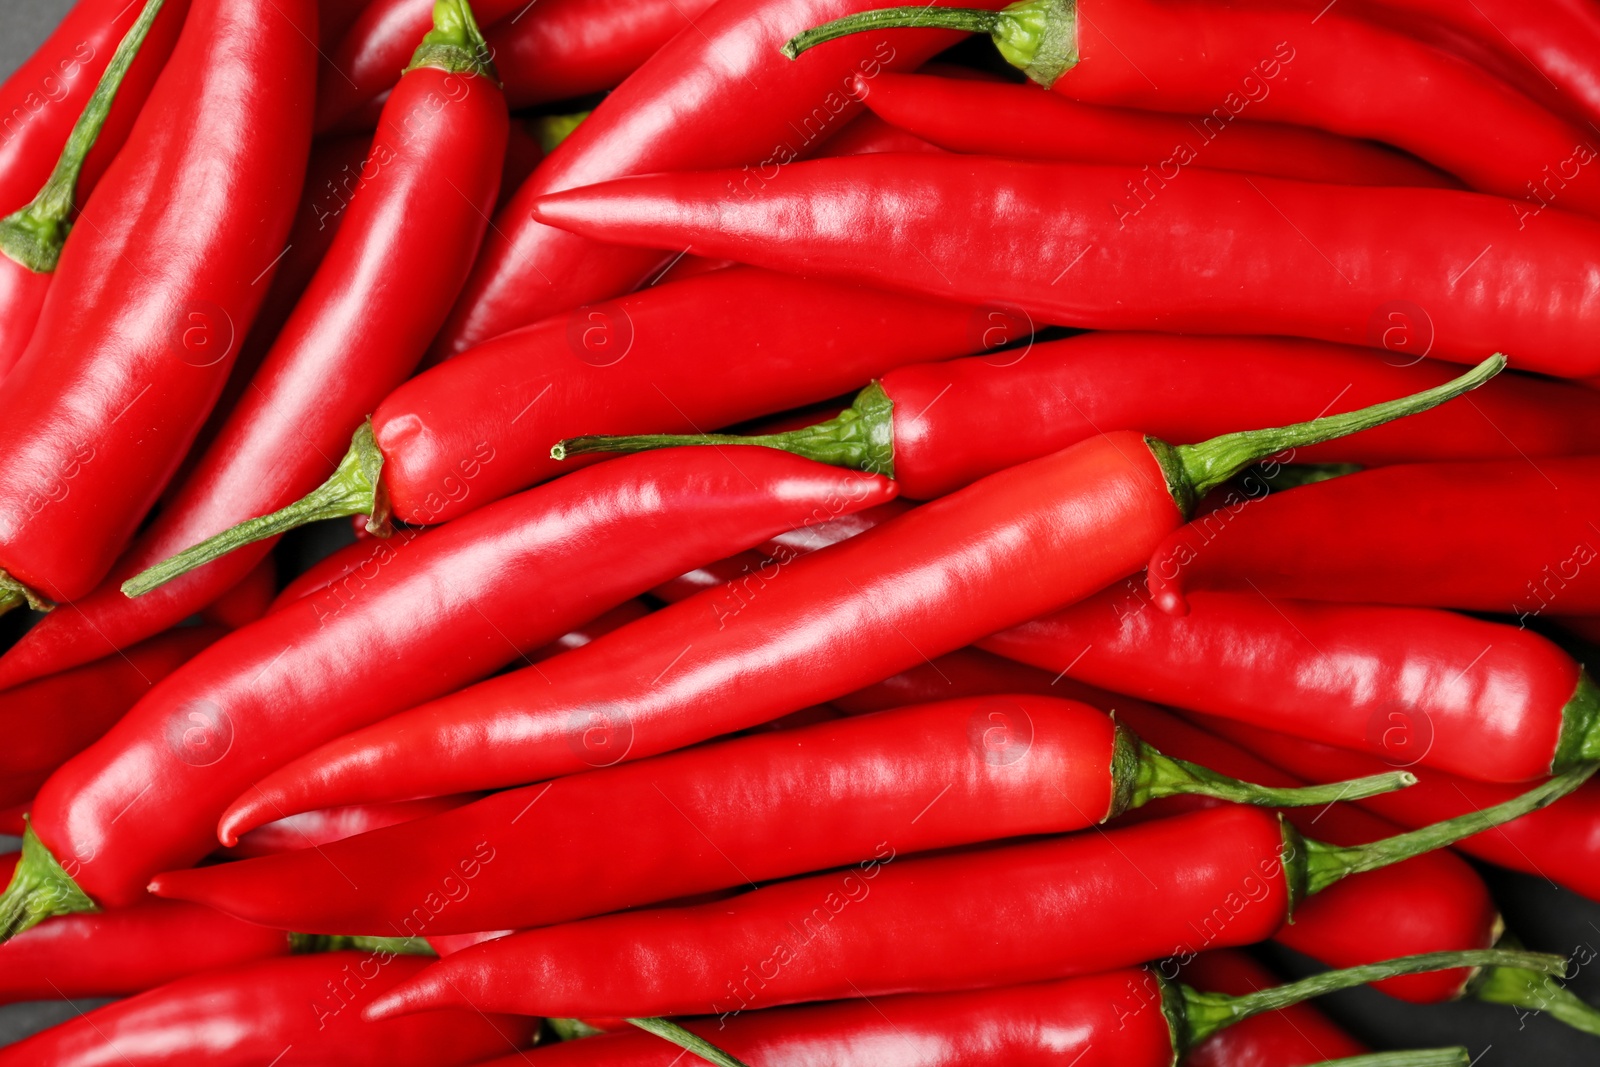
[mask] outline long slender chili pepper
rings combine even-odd
[[[1175,116],[1141,110],[1085,104],[1027,87],[1001,83],[978,83],[925,75],[886,74],[859,88],[867,107],[880,118],[950,151],[1015,158],[1143,165],[1157,170],[1189,165],[1337,184],[1449,186],[1451,181],[1431,168],[1379,146],[1296,125],[1243,120],[1225,127],[1226,137],[1205,126],[1205,115]]]
[[[443,522],[563,471],[549,455],[549,440],[602,416],[626,425],[684,429],[720,425],[829,397],[871,375],[914,360],[970,353],[985,346],[979,310],[750,270],[730,269],[659,287],[507,334],[407,382],[383,399],[333,477],[302,500],[218,534],[215,517],[183,546],[186,550],[124,586],[132,594],[158,579],[309,521],[353,514],[371,514],[370,530],[394,517],[412,524]],[[322,453],[310,452],[304,463],[323,468]],[[306,451],[279,441],[277,448]]]
[[[175,554],[238,523],[291,502],[329,476],[336,456],[373,405],[410,373],[446,313],[472,262],[494,201],[508,119],[491,70],[480,65],[481,40],[463,1],[439,4],[439,27],[423,39],[413,65],[392,95],[337,234],[309,286],[237,406],[175,497],[93,593],[60,610],[8,660],[0,681],[15,681],[115,649],[178,622],[242,579],[273,545],[266,540],[132,603],[119,587],[135,580],[143,590],[174,572],[157,566]]]
[[[40,791],[22,863],[0,903],[0,935],[50,915],[140,899],[151,874],[198,860],[213,847],[217,816],[252,780],[323,741],[479,678],[675,573],[788,529],[892,497],[892,483],[757,449],[719,455],[696,449],[598,465],[420,536],[391,539],[388,559],[354,599],[311,596],[225,638],[140,702],[107,736],[61,768]],[[574,553],[582,553],[585,567],[569,566]],[[292,812],[273,812],[257,825]]]
[[[353,22],[369,5],[369,0],[318,0],[318,50],[325,53],[341,40]]]
[[[567,456],[702,443],[753,443],[892,476],[909,499],[935,499],[989,474],[1111,430],[1138,428],[1172,442],[1195,442],[1236,427],[1258,428],[1362,407],[1390,396],[1431,387],[1449,379],[1454,369],[1428,360],[1395,365],[1392,355],[1322,342],[1259,338],[1220,338],[1109,332],[1091,333],[980,357],[896,367],[860,393],[849,410],[832,420],[775,436],[667,435],[583,437],[561,442],[555,452]],[[1293,462],[1348,461],[1366,466],[1437,459],[1508,458],[1600,451],[1600,398],[1581,386],[1504,374],[1474,395],[1470,404],[1455,405],[1294,452]],[[613,433],[596,409],[586,428]],[[1005,312],[983,312],[998,331],[1007,327]],[[998,411],[1010,416],[1003,428],[995,424]]]
[[[1600,354],[1589,341],[1600,326],[1600,305],[1589,298],[1588,280],[1600,267],[1600,222],[1558,211],[1519,231],[1512,200],[1451,190],[1331,186],[1194,168],[1172,181],[1147,178],[1129,167],[1030,162],[925,153],[913,156],[873,155],[793,163],[779,180],[742,190],[743,172],[715,171],[630,177],[534,198],[527,208],[540,223],[569,229],[583,238],[701,254],[973,303],[1016,308],[1037,322],[1105,329],[1297,336],[1380,346],[1409,335],[1408,350],[1472,362],[1488,351],[1507,351],[1519,368],[1575,378],[1600,375]]]
[[[1299,1004],[1250,1017],[1217,1033],[1186,1051],[1181,1062],[1187,1067],[1304,1067],[1326,1060],[1363,1054],[1368,1049],[1310,1004]],[[1181,976],[1184,983],[1205,992],[1244,995],[1283,984],[1282,980],[1242,951],[1220,950],[1203,953],[1184,966]],[[1407,979],[1390,979],[1391,983]]]
[[[0,214],[8,214],[27,204],[43,186],[120,42],[142,14],[142,6],[123,0],[82,0],[71,7],[48,39],[0,85],[0,115],[6,119],[0,130]],[[123,86],[100,131],[95,148],[89,152],[78,181],[80,199],[86,197],[119,150],[174,45],[189,8],[189,0],[166,0],[163,15],[156,20],[136,61],[123,79]]]
[[[123,37],[72,130],[53,171],[31,202],[0,219],[0,378],[17,362],[30,339],[68,232],[82,168],[101,131],[124,79],[162,8],[163,0],[147,0],[134,24]]]
[[[7,806],[29,799],[59,766],[100,737],[154,685],[181,666],[222,635],[216,626],[181,628],[148,640],[117,655],[0,692],[0,789],[0,805]]]
[[[1379,755],[1397,766],[1420,764],[1480,780],[1513,783],[1539,778],[1600,758],[1600,691],[1580,665],[1550,640],[1526,630],[1443,611],[1267,599],[1257,592],[1193,594],[1187,615],[1175,617],[1153,609],[1137,579],[1056,613],[980,642],[982,648],[1104,688]]]
[[[344,807],[297,814],[262,826],[242,836],[236,844],[221,852],[231,858],[254,858],[325,846],[350,837],[447,811],[477,799],[476,793],[457,796],[428,798],[384,804]]]
[[[725,1013],[805,1001],[977,988],[1096,973],[1143,960],[1190,956],[1205,949],[1250,944],[1278,932],[1298,902],[1351,874],[1399,862],[1549,803],[1587,779],[1592,766],[1547,783],[1511,804],[1368,845],[1345,848],[1305,839],[1276,816],[1253,808],[1226,806],[1108,831],[934,857],[901,858],[894,833],[880,843],[871,858],[850,868],[766,886],[728,900],[686,908],[635,911],[543,927],[460,951],[371,1005],[370,1018],[470,1002],[484,1010],[560,1016]]]
[[[1464,180],[1472,188],[1513,199],[1512,216],[1526,223],[1556,197],[1564,209],[1600,214],[1600,175],[1580,173],[1600,156],[1584,132],[1470,61],[1362,20],[1324,11],[1318,16],[1260,6],[1223,6],[1155,0],[1021,0],[1002,10],[935,11],[901,8],[860,14],[796,37],[784,49],[791,56],[855,29],[885,30],[893,26],[958,28],[992,35],[1006,59],[1037,82],[1081,101],[1203,116],[1208,134],[1218,138],[1238,116],[1302,125],[1394,145]],[[1575,174],[1553,178],[1547,169],[1565,161]]]
[[[1552,880],[1590,898],[1600,899],[1600,789],[1592,784],[1551,807],[1459,843],[1456,848],[1489,862]],[[1303,740],[1229,720],[1194,716],[1205,728],[1230,739],[1305,780],[1315,781],[1371,772],[1387,765],[1369,756]],[[1399,825],[1415,827],[1498,803],[1516,794],[1516,786],[1470,781],[1425,768],[1415,768],[1419,782],[1405,791],[1405,803],[1388,802],[1375,798],[1362,805]]]
[[[541,666],[538,676],[518,671],[422,706],[339,740],[268,776],[231,807],[220,825],[223,838],[285,812],[340,804],[526,783],[582,769],[595,759],[640,758],[767,721],[841,695],[1096,591],[1126,572],[1137,550],[1171,530],[1196,499],[1261,455],[1350,432],[1438,403],[1496,370],[1493,359],[1453,384],[1408,399],[1282,429],[1236,433],[1196,445],[1175,446],[1132,432],[1110,433],[999,473],[848,540],[794,561],[757,596],[731,613],[713,590],[679,603]],[[937,596],[941,611],[926,609]]]
[[[250,323],[266,287],[252,284],[280,252],[298,195],[307,152],[315,56],[310,37],[316,15],[313,0],[196,0],[168,64],[116,159],[83,209],[74,240],[68,240],[27,350],[0,384],[0,455],[0,560],[9,603],[43,605],[82,597],[104,577],[174,471],[221,389],[241,335]]]
[[[1387,467],[1317,484],[1190,525],[1170,534],[1149,560],[1148,585],[1154,603],[1165,612],[1182,614],[1189,590],[1251,588],[1268,597],[1446,607],[1511,614],[1522,624],[1539,615],[1581,615],[1600,611],[1600,569],[1590,566],[1600,555],[1600,504],[1600,458],[1576,457],[1476,463],[1437,463]]]
[[[777,50],[786,36],[816,21],[864,9],[872,0],[741,0],[715,4],[696,20],[696,32],[677,35],[628,78],[529,179],[496,218],[478,263],[432,352],[439,359],[540,319],[631,290],[667,257],[656,253],[603,245],[545,225],[531,218],[531,204],[545,193],[629,174],[712,166],[745,166],[735,177],[735,188],[757,189],[789,171],[791,161],[814,150],[861,108],[853,92],[853,77],[915,67],[957,39],[943,31],[859,39],[836,46],[809,65],[790,64]]]
[[[1402,787],[1410,778],[1391,775],[1305,793],[1264,790],[1163,756],[1086,704],[1041,697],[1009,696],[950,701],[756,735],[496,795],[464,809],[326,847],[263,861],[165,873],[152,882],[153,893],[198,902],[267,926],[318,931],[430,934],[540,925],[848,864],[867,858],[890,836],[898,852],[921,851],[1007,837],[1084,829],[1162,796],[1191,794],[1265,805],[1329,804],[1341,795]],[[468,897],[434,915],[412,910],[434,887],[439,871],[485,847],[510,859],[483,868]],[[699,830],[689,843],[674,831],[686,822]]]
[[[427,966],[424,960],[377,949],[326,953],[258,961],[234,968],[194,975],[92,1011],[1,1049],[0,1064],[76,1067],[116,1063],[134,1067],[204,1063],[227,1067],[258,1067],[276,1059],[279,1065],[336,1063],[360,1067],[451,1067],[527,1046],[535,1021],[458,1009],[375,1024],[361,1019],[362,1007]]]
[[[1465,962],[1523,958],[1542,971],[1554,970],[1554,957],[1522,953],[1482,952],[1411,957],[1349,972],[1337,971],[1236,996],[1197,990],[1150,966],[1046,983],[953,993],[903,995],[747,1013],[719,1019],[689,1019],[684,1025],[752,1063],[780,1067],[828,1063],[849,1067],[1050,1067],[1065,1062],[1085,1067],[1169,1067],[1192,1049],[1207,1049],[1212,1034],[1262,1018],[1307,1018],[1301,1001],[1385,974]],[[540,1067],[586,1064],[595,1067],[671,1067],[672,1055],[642,1035],[614,1032],[558,1043],[528,1054],[525,1062]],[[1381,1062],[1396,1067],[1454,1067],[1465,1059],[1411,1054]],[[1251,1062],[1252,1067],[1310,1063],[1311,1060]],[[505,1057],[484,1067],[515,1067],[524,1060]]]
[[[277,591],[277,578],[276,561],[269,553],[241,580],[201,611],[200,616],[203,621],[233,629],[237,629],[256,621],[266,614]]]

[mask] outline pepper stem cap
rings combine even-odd
[[[25,825],[21,853],[10,882],[0,897],[0,944],[51,917],[99,910],[38,838],[29,822]]]
[[[491,57],[491,52],[478,26],[468,0],[436,0],[432,11],[433,27],[423,38],[404,73],[423,67],[432,67],[453,73],[481,76],[499,84],[500,80]]]

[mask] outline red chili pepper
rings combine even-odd
[[[1579,664],[1553,642],[1530,631],[1443,611],[1267,599],[1257,592],[1194,594],[1187,615],[1174,617],[1150,608],[1142,583],[1135,579],[1064,610],[979,642],[988,650],[1116,692],[1221,716],[1380,756],[1394,766],[1424,765],[1480,780],[1513,783],[1546,777],[1600,757],[1600,691]]]
[[[1418,350],[1443,358],[1472,361],[1488,351],[1510,352],[1519,368],[1575,378],[1600,374],[1600,354],[1589,341],[1600,326],[1600,305],[1589,299],[1586,281],[1600,266],[1600,222],[1558,211],[1519,231],[1511,200],[1450,190],[1332,186],[1196,169],[1137,198],[1126,185],[1142,178],[1130,168],[927,154],[863,156],[795,163],[783,169],[783,180],[742,186],[747,172],[715,171],[631,177],[532,198],[527,208],[541,224],[564,227],[583,238],[698,254],[1014,310],[1036,321],[1090,328],[1184,333],[1286,335]]]
[[[125,0],[82,0],[72,5],[48,39],[0,85],[0,214],[7,214],[27,204],[46,181],[119,43],[142,14],[142,7]],[[79,199],[85,199],[120,148],[174,45],[188,10],[190,0],[166,0],[162,15],[153,25],[137,62],[127,71],[117,104],[112,107],[79,177]]]
[[[973,358],[895,367],[859,395],[849,411],[830,422],[772,437],[692,436],[583,437],[560,443],[563,455],[698,443],[758,443],[895,477],[905,497],[931,500],[987,475],[1111,430],[1139,428],[1172,442],[1199,441],[1234,427],[1266,427],[1356,408],[1448,381],[1454,368],[1429,361],[1397,366],[1369,350],[1309,341],[1200,337],[1110,332],[1087,334]],[[1345,461],[1368,465],[1441,459],[1512,458],[1600,451],[1600,398],[1582,386],[1503,374],[1463,405],[1449,405],[1423,415],[1277,457],[1275,463]],[[1007,312],[990,310],[977,317],[1010,340],[1019,326]],[[598,410],[585,427],[611,432]],[[996,426],[997,411],[1013,415],[1003,428]]]
[[[9,806],[29,799],[59,766],[95,741],[117,722],[149,689],[221,636],[221,629],[209,626],[181,628],[148,640],[116,655],[0,692],[0,735],[6,742],[0,749],[0,805]]]
[[[242,579],[272,547],[266,540],[133,602],[125,594],[150,589],[185,569],[165,562],[189,546],[299,498],[331,474],[334,457],[375,403],[410,373],[443,318],[469,269],[494,202],[507,122],[503,100],[478,55],[482,42],[463,3],[441,4],[439,28],[422,40],[416,60],[392,96],[343,223],[309,287],[235,409],[178,494],[94,591],[57,614],[8,661],[3,681],[16,680],[115,649],[180,621]],[[364,473],[341,468],[334,482]]]
[[[1327,1060],[1366,1053],[1368,1048],[1342,1030],[1333,1021],[1309,1004],[1298,1004],[1281,1010],[1257,1015],[1208,1038],[1184,1054],[1183,1067],[1306,1067]],[[1185,983],[1206,992],[1242,995],[1281,985],[1282,980],[1244,953],[1230,950],[1202,953],[1181,970]]]
[[[339,739],[262,779],[230,807],[219,828],[224,839],[287,811],[519,784],[580,770],[597,759],[640,758],[757,724],[846,693],[1090,594],[1129,572],[1138,553],[1173,529],[1201,495],[1262,455],[1350,432],[1435,405],[1493,373],[1501,362],[1492,360],[1448,386],[1365,410],[1281,429],[1243,432],[1179,447],[1126,430],[1105,434],[1041,459],[1008,469],[824,551],[796,560],[749,603],[729,608],[711,591],[649,616],[539,668],[495,678]]]
[[[220,852],[230,858],[245,859],[315,849],[361,834],[448,811],[479,798],[475,793],[455,796],[428,798],[384,804],[335,808],[297,814],[267,824],[241,836],[236,845]]]
[[[532,130],[527,120],[514,117],[509,125],[505,157],[495,208],[499,209],[531,174],[546,153],[544,148]]]
[[[201,903],[255,923],[297,930],[418,936],[542,925],[854,863],[892,837],[896,852],[917,852],[1015,836],[1085,829],[1162,796],[1192,794],[1266,805],[1331,803],[1342,795],[1404,786],[1410,778],[1394,774],[1305,793],[1269,791],[1166,758],[1086,704],[1041,697],[1007,696],[957,700],[763,733],[500,794],[449,813],[327,846],[254,862],[167,872],[150,883],[155,894]],[[437,915],[417,903],[437,888],[438,873],[483,852],[506,860],[485,863]],[[687,826],[697,832],[688,842],[678,830]]]
[[[899,858],[898,832],[881,841],[869,859],[849,868],[766,886],[725,901],[695,907],[628,912],[529,930],[458,952],[380,998],[366,1012],[371,1019],[454,1005],[550,1016],[720,1014],[806,1001],[978,988],[1097,973],[1141,961],[1252,943],[1277,933],[1298,901],[1348,876],[1421,854],[1575,788],[1593,768],[1546,784],[1515,805],[1352,850],[1303,839],[1274,815],[1232,805],[1109,831],[933,857]]]
[[[1600,557],[1600,505],[1600,458],[1576,457],[1513,461],[1408,465],[1371,470],[1309,486],[1196,522],[1171,534],[1149,560],[1148,585],[1154,603],[1165,612],[1182,614],[1189,590],[1252,587],[1266,597],[1448,607],[1513,614],[1521,625],[1542,614],[1581,615],[1600,611],[1600,569],[1591,565]]]
[[[1592,784],[1546,809],[1457,844],[1458,849],[1498,865],[1552,880],[1592,899],[1600,900],[1600,788]],[[1365,755],[1310,742],[1228,720],[1194,716],[1201,725],[1245,747],[1308,781],[1327,780],[1347,773],[1369,773],[1385,764]],[[1419,826],[1491,805],[1516,794],[1517,786],[1470,781],[1426,768],[1416,768],[1418,784],[1405,790],[1404,802],[1373,800],[1362,805],[1402,826]]]
[[[1338,12],[1305,13],[1258,6],[1223,6],[1155,0],[1074,3],[1069,0],[1021,0],[1006,8],[924,12],[909,7],[848,17],[798,36],[783,48],[790,56],[857,30],[896,27],[941,27],[990,34],[1008,61],[1044,86],[1080,101],[1202,116],[1204,138],[1220,138],[1239,116],[1306,126],[1394,145],[1466,181],[1472,188],[1515,199],[1513,214],[1526,223],[1557,199],[1563,209],[1600,214],[1600,176],[1556,177],[1540,170],[1566,161],[1575,171],[1600,157],[1581,131],[1470,61]],[[1157,181],[1173,181],[1192,160],[1176,157],[1153,171]]]
[[[883,152],[942,152],[941,148],[898,127],[893,126],[874,115],[862,114],[851,120],[842,131],[829,141],[826,154],[833,156],[861,155]]]
[[[808,65],[790,64],[777,50],[787,35],[815,21],[865,8],[871,0],[739,0],[715,4],[696,20],[696,32],[677,35],[612,93],[561,147],[547,159],[496,218],[479,261],[451,317],[433,347],[433,357],[443,358],[555,313],[616,296],[650,276],[666,257],[652,252],[606,247],[533,221],[530,205],[543,194],[628,174],[711,166],[747,166],[734,179],[755,188],[790,170],[788,164],[837,132],[860,107],[853,95],[853,76],[914,67],[956,40],[950,33],[934,32],[844,42]]]
[[[98,585],[158,496],[219,395],[240,335],[253,318],[266,287],[252,284],[276,257],[289,227],[308,150],[314,57],[315,4],[309,0],[199,0],[125,145],[88,202],[64,251],[28,349],[0,386],[0,406],[9,413],[0,428],[0,452],[10,458],[0,471],[0,560],[11,604],[73,601]]]
[[[1432,168],[1375,144],[1353,140],[1302,126],[1244,120],[1226,127],[1227,137],[1217,137],[1204,125],[1204,116],[1172,116],[1149,111],[1084,104],[1033,88],[1009,84],[980,84],[932,76],[889,74],[857,88],[868,108],[881,118],[949,151],[1027,159],[1148,165],[1147,170],[1189,165],[1337,184],[1449,187],[1453,183]]]
[[[163,0],[146,0],[139,17],[119,43],[69,136],[54,169],[30,202],[0,219],[0,378],[16,364],[31,337],[69,229],[82,169],[105,123],[124,78],[161,11]]]
[[[193,862],[210,851],[222,808],[257,777],[325,740],[471,682],[676,572],[810,521],[892,497],[893,483],[756,449],[720,455],[697,450],[598,465],[423,535],[391,539],[386,563],[352,600],[331,594],[308,598],[228,636],[142,701],[102,740],[61,768],[40,791],[31,826],[37,863],[24,862],[0,902],[0,933],[10,933],[47,915],[139,900],[151,874]],[[570,567],[575,552],[583,554],[584,568]]]
[[[277,573],[275,560],[270,553],[261,559],[243,579],[200,612],[202,620],[231,629],[237,629],[261,618],[267,613],[277,592]]]
[[[1188,1048],[1207,1049],[1212,1034],[1268,1013],[1297,1021],[1305,1017],[1302,999],[1351,986],[1374,974],[1459,962],[1454,953],[1396,961],[1359,972],[1333,972],[1244,996],[1202,992],[1174,980],[1154,966],[1052,982],[966,992],[844,1000],[831,1004],[753,1012],[723,1019],[684,1020],[688,1029],[754,1065],[789,1067],[826,1063],[843,1067],[1061,1067],[1170,1067]],[[523,1056],[498,1059],[483,1067],[669,1067],[685,1058],[649,1035],[616,1031],[553,1044]],[[1371,1061],[1363,1067],[1455,1067],[1464,1061],[1463,1050],[1442,1050],[1449,1055],[1400,1054],[1403,1058]],[[1556,957],[1499,952],[1467,954],[1464,959],[1526,958],[1549,972],[1558,968]],[[1308,1063],[1304,1060],[1229,1061],[1229,1067],[1271,1067],[1278,1063]],[[1323,1021],[1318,1036],[1333,1028]]]
[[[974,309],[748,270],[726,270],[632,295],[505,335],[401,385],[382,401],[331,480],[308,496],[263,519],[252,519],[194,546],[203,533],[216,533],[215,519],[203,531],[190,524],[192,547],[156,568],[163,575],[311,520],[359,513],[373,516],[368,528],[379,529],[389,514],[412,525],[444,522],[565,470],[548,452],[552,439],[589,424],[600,412],[624,425],[681,429],[720,425],[830,396],[870,375],[913,360],[972,352],[984,346]],[[322,452],[305,456],[307,466],[323,467]],[[276,449],[305,451],[280,441]],[[74,632],[73,644],[93,639]]]
[[[88,1067],[114,1063],[135,1067],[204,1063],[218,1067],[336,1063],[356,1067],[451,1067],[527,1046],[537,1023],[531,1020],[461,1009],[372,1024],[360,1018],[363,1006],[426,966],[426,960],[378,952],[338,952],[259,961],[227,970],[197,974],[86,1013],[0,1050],[0,1064]]]

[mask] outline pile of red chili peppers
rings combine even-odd
[[[1600,1044],[1589,944],[1561,944],[1557,913],[1600,901],[1600,571],[1600,10],[1592,1],[980,0],[880,9],[870,0],[82,0],[0,88],[0,663],[0,835],[0,1005],[109,998],[0,1046],[0,1065],[155,1065],[911,1067],[1268,1067],[1595,1063]],[[1364,984],[1402,1005],[1404,1030],[1304,1001]],[[1429,1007],[1468,999],[1494,1042]]]

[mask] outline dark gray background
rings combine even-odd
[[[1471,1003],[1420,1007],[1401,1004],[1368,989],[1322,999],[1321,1006],[1355,1033],[1381,1049],[1467,1043],[1475,1058],[1475,1067],[1508,1067],[1537,1064],[1547,1067],[1576,1067],[1600,1063],[1600,1038],[1577,1034],[1551,1020],[1538,1017],[1521,1020],[1509,1009]],[[1600,905],[1559,889],[1543,880],[1483,867],[1511,928],[1532,948],[1588,959],[1600,957]],[[0,77],[8,76],[39,44],[71,4],[71,0],[0,0]],[[31,1004],[0,1007],[0,1045],[102,1002],[88,1001],[77,1004]],[[1590,964],[1569,984],[1592,1003],[1600,1004],[1600,965]],[[1262,953],[1287,974],[1311,973],[1316,966],[1283,950],[1269,949]],[[962,58],[987,59],[990,54],[986,41],[962,48]],[[16,839],[0,837],[0,853],[16,849]]]

